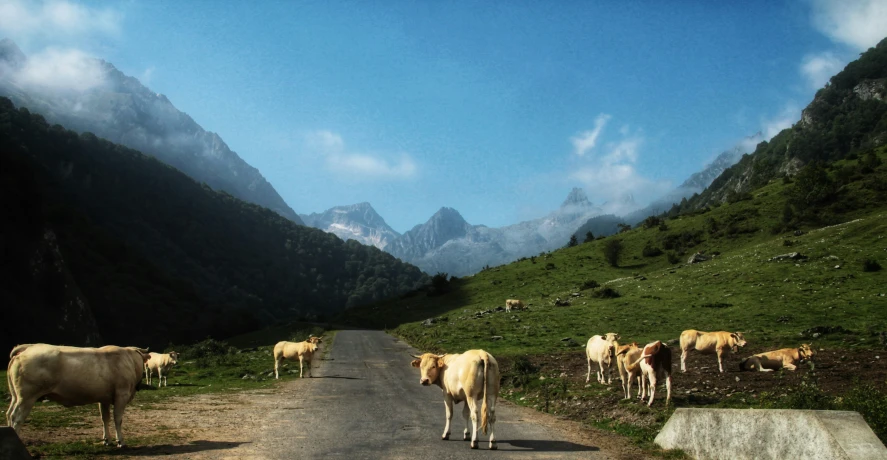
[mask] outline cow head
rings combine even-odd
[[[615,355],[618,356],[624,355],[633,349],[637,348],[637,343],[635,342],[631,342],[633,343],[621,346],[619,346],[615,351]]]
[[[612,333],[607,333],[604,338],[608,342],[612,342],[616,341],[620,339],[620,335],[618,333],[614,333],[610,332]]]
[[[798,349],[799,356],[802,361],[810,360],[814,357],[815,352],[809,344],[802,344]]]
[[[312,336],[306,341],[313,344],[323,343],[322,342],[322,336],[318,337]]]
[[[741,332],[734,332],[730,334],[733,341],[731,348],[734,353],[738,351],[738,348],[743,347],[747,344],[746,340]]]
[[[168,354],[170,358],[170,363],[174,365],[177,365],[178,353],[174,351],[172,351],[168,353]]]
[[[411,366],[420,369],[420,384],[427,386],[436,382],[439,376],[440,371],[445,365],[443,358],[446,355],[437,355],[429,353],[426,353],[420,356],[412,355],[415,359],[411,362]]]

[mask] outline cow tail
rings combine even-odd
[[[488,432],[489,408],[487,398],[487,388],[489,384],[489,363],[488,354],[485,353],[482,359],[484,366],[483,391],[483,398],[481,410],[481,427],[485,436]]]

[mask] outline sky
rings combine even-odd
[[[448,1],[285,1],[281,2],[0,0],[0,37],[12,38],[34,62],[43,62],[33,77],[68,86],[88,85],[92,76],[80,65],[85,57],[100,57],[165,96],[207,130],[217,133],[246,161],[258,169],[297,213],[320,212],[333,206],[368,201],[397,232],[424,222],[443,205],[457,209],[469,223],[499,227],[542,216],[558,207],[573,187],[583,187],[592,202],[617,213],[628,195],[640,206],[671,190],[720,154],[760,130],[768,138],[797,121],[818,88],[859,54],[887,36],[887,0],[838,0],[722,2]]]

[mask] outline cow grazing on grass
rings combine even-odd
[[[445,403],[446,422],[442,440],[449,440],[454,403],[466,402],[462,412],[466,428],[463,433],[463,440],[469,440],[469,418],[472,426],[470,447],[474,449],[478,448],[477,433],[479,427],[486,435],[489,431],[489,448],[493,450],[497,449],[494,430],[496,420],[495,407],[499,392],[500,378],[498,363],[493,356],[482,350],[470,350],[460,354],[450,354],[438,355],[427,353],[420,356],[413,355],[412,367],[420,368],[420,383],[425,386],[435,384],[442,389]]]
[[[278,369],[283,360],[287,359],[292,360],[298,359],[300,366],[300,379],[303,375],[303,365],[307,365],[308,369],[309,378],[312,377],[311,372],[313,355],[322,341],[322,337],[312,337],[307,340],[302,342],[295,342],[281,341],[276,344],[273,351],[274,359],[274,367],[275,379],[279,379],[279,374]]]
[[[686,357],[692,349],[704,354],[716,354],[720,372],[724,372],[722,360],[723,356],[729,349],[736,353],[738,348],[746,345],[746,341],[741,333],[720,331],[716,332],[705,332],[694,330],[684,330],[680,337],[680,343],[682,352],[681,359],[681,371],[686,373]]]
[[[8,425],[18,432],[36,402],[44,397],[67,407],[98,403],[103,426],[103,443],[109,445],[110,408],[113,403],[117,446],[123,448],[122,421],[125,407],[132,399],[141,380],[144,363],[151,357],[146,348],[107,346],[99,348],[84,348],[43,344],[17,345],[11,352],[7,376],[11,400],[6,416]]]
[[[525,304],[521,300],[517,299],[507,299],[505,306],[505,311],[510,312],[513,310],[521,310],[525,309]]]
[[[592,368],[592,362],[598,363],[599,368],[597,375],[598,383],[605,383],[609,385],[612,379],[612,366],[615,355],[615,348],[618,344],[619,335],[616,333],[607,333],[605,336],[597,335],[591,337],[587,343],[586,352],[586,356],[588,368],[586,383],[590,381],[590,376]]]
[[[643,387],[641,392],[649,393],[649,401],[647,405],[651,406],[654,399],[656,386],[658,379],[665,379],[667,392],[666,405],[670,402],[671,390],[672,354],[671,349],[660,341],[656,341],[645,346],[640,357],[634,364],[639,364],[642,373],[641,382]],[[647,377],[647,382],[645,382],[643,377]]]
[[[629,399],[632,382],[637,380],[638,386],[638,398],[641,399],[645,396],[641,391],[643,387],[641,380],[642,376],[640,366],[637,362],[643,352],[634,342],[630,344],[616,347],[615,353],[615,357],[625,397],[624,399]]]
[[[147,384],[151,386],[153,373],[156,371],[158,376],[158,389],[165,384],[168,386],[168,372],[173,366],[177,364],[178,354],[174,351],[164,354],[150,352],[150,358],[145,364],[144,368]]]
[[[788,348],[762,353],[756,354],[748,358],[743,359],[740,364],[740,371],[752,371],[756,369],[762,372],[767,372],[782,369],[793,371],[797,370],[797,365],[807,360],[811,360],[815,353],[809,344],[803,344],[797,348]]]

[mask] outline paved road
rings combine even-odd
[[[461,405],[454,407],[451,441],[440,441],[444,423],[444,403],[438,386],[424,387],[419,384],[418,371],[410,366],[409,354],[417,351],[380,331],[340,331],[325,359],[315,367],[313,379],[300,386],[304,393],[268,413],[262,431],[263,458],[429,459],[505,458],[528,459],[591,459],[612,458],[593,446],[564,440],[576,437],[531,421],[526,409],[500,403],[497,407],[497,437],[499,451],[488,452],[488,438],[480,434],[479,450],[470,450],[468,441],[462,441]]]

